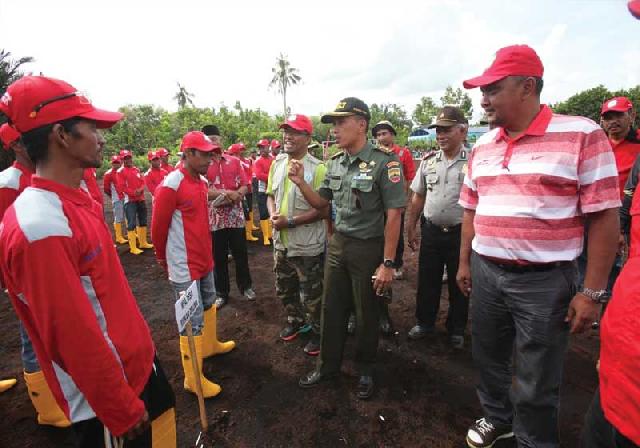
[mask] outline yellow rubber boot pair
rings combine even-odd
[[[234,349],[236,345],[234,341],[220,342],[217,337],[217,310],[215,305],[204,312],[204,326],[202,334],[203,340],[203,357],[206,358],[219,354],[224,354]]]
[[[258,239],[252,233],[252,224],[250,221],[246,221],[245,224],[245,237],[247,241],[257,241]]]
[[[62,428],[70,426],[70,423],[56,402],[48,385],[42,371],[31,373],[24,372],[24,377],[30,399],[38,415],[37,420],[40,425],[48,425]]]
[[[0,393],[4,392],[9,389],[13,387],[16,383],[16,379],[8,379],[4,380],[0,380]]]
[[[269,235],[270,221],[268,220],[260,220],[260,225],[263,237],[263,244],[266,246],[270,245]]]
[[[139,242],[139,247],[142,249],[150,249],[154,247],[154,246],[147,241],[147,227],[145,226],[143,227],[137,227],[137,234]]]
[[[221,391],[221,387],[217,384],[210,381],[202,374],[203,350],[203,336],[194,336],[195,350],[195,354],[197,365],[197,371],[194,370],[193,363],[189,349],[188,336],[180,336],[180,348],[183,368],[185,376],[184,383],[184,389],[195,394],[196,392],[196,375],[200,376],[200,381],[202,385],[202,389],[204,398],[209,398],[218,395]]]
[[[256,231],[260,230],[259,228],[255,226],[254,222],[254,213],[255,212],[251,211],[249,213],[249,219],[251,230],[252,231]]]
[[[127,236],[128,234],[128,241],[130,249],[130,253],[135,254],[133,255],[138,255],[143,253],[143,251],[138,248],[137,245],[137,235],[135,231],[128,231]]]
[[[116,243],[120,244],[124,244],[128,242],[127,241],[124,237],[122,231],[122,223],[116,223],[118,222],[114,223],[114,234]]]

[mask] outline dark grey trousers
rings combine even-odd
[[[480,381],[477,391],[486,418],[493,423],[512,425],[520,447],[550,448],[559,446],[558,423],[559,393],[565,355],[568,343],[568,326],[564,321],[569,304],[576,291],[577,269],[573,262],[546,271],[518,273],[508,271],[473,252],[471,259],[472,289],[471,295],[472,311],[472,349],[474,361],[480,373]]]

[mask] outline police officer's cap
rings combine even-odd
[[[467,124],[468,122],[463,113],[462,110],[454,106],[444,106],[438,115],[435,122],[428,127],[429,129],[439,127],[449,127],[453,126],[457,124]]]

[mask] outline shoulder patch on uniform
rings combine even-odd
[[[330,157],[331,161],[332,160],[336,159],[344,154],[344,152],[342,151],[339,152]]]
[[[20,178],[22,174],[20,170],[12,166],[11,166],[1,172],[0,173],[0,188],[10,188],[15,190],[19,189],[20,182]]]
[[[388,155],[394,154],[394,153],[393,149],[389,148],[382,147],[378,146],[374,146],[374,149],[384,153]]]
[[[170,188],[177,191],[185,175],[179,170],[174,170],[165,177],[162,183],[162,186]]]
[[[394,160],[387,163],[386,166],[387,168],[398,167],[400,166],[400,162]]]
[[[72,235],[67,216],[64,213],[62,203],[58,195],[53,192],[36,188],[27,188],[14,202],[15,215],[19,226],[26,238],[30,243],[50,237],[71,237]]]
[[[433,156],[435,156],[437,153],[438,152],[434,150],[428,151],[430,152],[425,153],[422,159],[422,160],[426,160]]]
[[[389,168],[387,172],[388,176],[388,178],[392,183],[396,183],[400,182],[401,178],[401,170],[398,166],[394,168]]]

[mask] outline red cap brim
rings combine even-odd
[[[505,78],[508,75],[482,75],[477,77],[476,77],[463,81],[463,85],[465,89],[470,89],[474,88],[481,87],[492,84]]]
[[[96,122],[96,126],[103,129],[112,127],[113,126],[124,117],[124,114],[117,112],[113,112],[95,108],[93,110],[88,112],[77,115],[77,116],[91,120]]]

